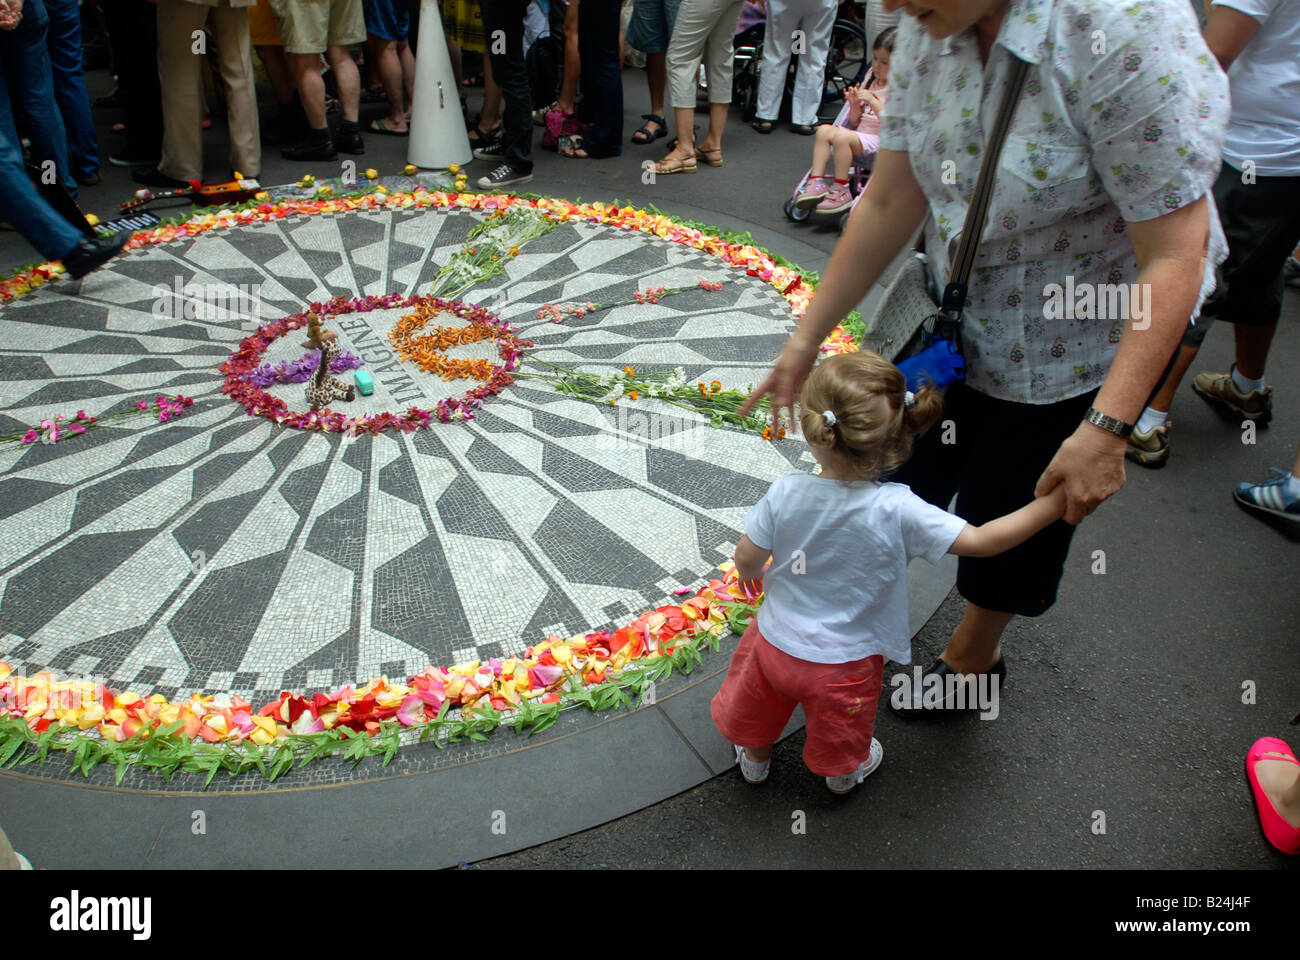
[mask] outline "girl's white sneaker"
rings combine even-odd
[[[748,783],[755,784],[764,782],[769,776],[771,757],[760,763],[752,760],[746,755],[745,748],[740,746],[735,746],[737,760],[744,778]]]
[[[849,774],[825,778],[828,788],[833,793],[840,795],[849,793],[868,776],[878,768],[883,758],[883,746],[873,737],[871,742],[869,758],[861,763],[856,771]]]

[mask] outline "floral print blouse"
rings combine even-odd
[[[1228,81],[1201,37],[1190,3],[1184,0],[1010,0],[986,68],[981,65],[975,31],[936,41],[909,15],[900,22],[880,147],[905,152],[930,205],[925,237],[937,286],[943,288],[979,171],[988,130],[992,130],[1014,54],[1031,64],[1006,141],[963,316],[962,333],[970,388],[1013,402],[1046,404],[1077,396],[1100,386],[1113,359],[1125,321],[1117,285],[1135,285],[1138,269],[1125,221],[1146,221],[1174,211],[1209,193],[1221,167],[1221,151],[1229,117]],[[1226,256],[1226,242],[1212,201],[1210,245],[1198,305],[1214,287],[1214,269]]]

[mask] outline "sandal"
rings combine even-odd
[[[1278,738],[1266,737],[1258,740],[1252,745],[1246,759],[1246,771],[1253,793],[1262,829],[1267,840],[1280,851],[1290,854],[1300,853],[1300,827],[1292,826],[1277,810],[1262,788],[1256,773],[1256,766],[1260,760],[1282,761],[1300,764],[1286,743]],[[1282,754],[1281,756],[1268,756],[1269,753]]]
[[[494,142],[500,137],[503,129],[503,123],[499,122],[489,130],[484,130],[476,123],[468,133],[470,144],[473,148],[481,147]]]
[[[697,161],[701,160],[713,167],[721,167],[723,163],[721,147],[713,149],[705,150],[698,148],[695,149],[694,156]]]
[[[790,128],[792,132],[805,136],[809,136],[813,134],[815,129],[814,125],[804,124],[792,124]]]
[[[534,126],[546,126],[546,115],[558,106],[558,102],[554,102],[544,107],[533,110],[532,114]]]
[[[368,131],[375,134],[399,137],[405,137],[409,136],[409,129],[405,130],[396,130],[389,127],[382,117],[371,122],[368,127]]]
[[[641,117],[648,122],[631,135],[631,142],[640,145],[646,145],[667,136],[665,118],[658,115],[646,114]],[[656,123],[659,128],[656,132],[649,130],[649,122]]]
[[[664,175],[683,173],[694,173],[698,170],[696,160],[694,156],[686,159],[674,157],[667,157],[655,163],[654,173]]]
[[[770,134],[774,127],[774,121],[755,118],[751,124],[753,129],[762,134]]]

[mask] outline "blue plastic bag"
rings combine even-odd
[[[908,391],[917,392],[927,384],[937,388],[946,386],[964,378],[964,358],[950,339],[936,339],[932,345],[923,351],[896,364],[906,377]]]

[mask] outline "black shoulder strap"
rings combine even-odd
[[[958,249],[953,262],[949,282],[945,288],[941,309],[944,319],[953,322],[959,320],[966,296],[969,277],[974,265],[982,232],[995,185],[996,172],[1000,156],[1030,64],[1011,54],[1013,63],[997,117],[986,148],[972,199],[963,227]]]

